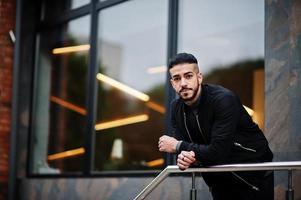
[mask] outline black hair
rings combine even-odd
[[[198,62],[196,58],[191,54],[187,53],[181,53],[177,54],[169,60],[168,68],[170,69],[174,66],[179,64],[183,64],[186,63],[191,64],[193,63],[198,64]]]

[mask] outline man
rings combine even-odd
[[[268,162],[272,160],[273,156],[267,141],[259,127],[252,120],[236,95],[229,90],[220,86],[208,84],[202,84],[203,77],[199,71],[197,59],[193,55],[185,53],[180,53],[170,60],[169,67],[169,72],[171,76],[171,83],[179,98],[172,102],[171,114],[173,131],[172,134],[174,137],[163,135],[159,140],[158,146],[160,151],[171,153],[178,153],[177,164],[180,169],[184,170],[192,166],[207,166],[221,164]],[[262,199],[266,200],[273,199],[273,190],[274,184],[273,172],[269,171],[259,171],[255,172],[235,172],[213,173],[203,173],[204,180],[211,189],[214,200],[227,199]]]

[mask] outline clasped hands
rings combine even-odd
[[[159,150],[159,151],[163,152],[174,153],[176,152],[176,148],[177,144],[179,141],[172,137],[165,135],[164,135],[159,138],[158,146]],[[178,167],[182,170],[184,170],[186,169],[196,161],[195,157],[195,153],[192,151],[181,151],[177,158],[177,163]]]

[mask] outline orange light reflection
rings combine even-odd
[[[61,159],[68,157],[72,157],[80,155],[85,153],[85,149],[83,147],[75,149],[62,152],[54,154],[48,155],[48,160],[50,161],[54,160]]]
[[[126,85],[107,76],[103,74],[99,73],[97,75],[97,79],[110,85],[131,95],[143,101],[149,101],[150,97],[147,95],[141,92]]]
[[[147,121],[149,118],[149,116],[145,114],[141,114],[143,115],[139,115],[125,118],[116,120],[109,121],[107,122],[103,122],[95,125],[95,129],[98,130],[102,130],[117,127],[131,124],[136,123]]]
[[[152,101],[150,101],[146,103],[147,107],[148,107],[160,113],[164,114],[165,112],[165,108],[162,106]]]
[[[162,159],[157,159],[152,161],[146,162],[146,166],[151,167],[160,166],[164,164],[164,159],[160,158]]]
[[[62,54],[74,52],[84,51],[88,51],[90,49],[90,45],[88,44],[84,45],[70,46],[66,47],[54,48],[52,51],[53,54]]]
[[[50,99],[51,101],[60,105],[71,110],[83,115],[86,115],[86,111],[85,109],[74,104],[68,102],[64,100],[63,100],[60,98],[53,96],[51,96]]]

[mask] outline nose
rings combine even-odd
[[[186,79],[185,78],[181,78],[180,84],[181,86],[182,87],[187,85]]]

